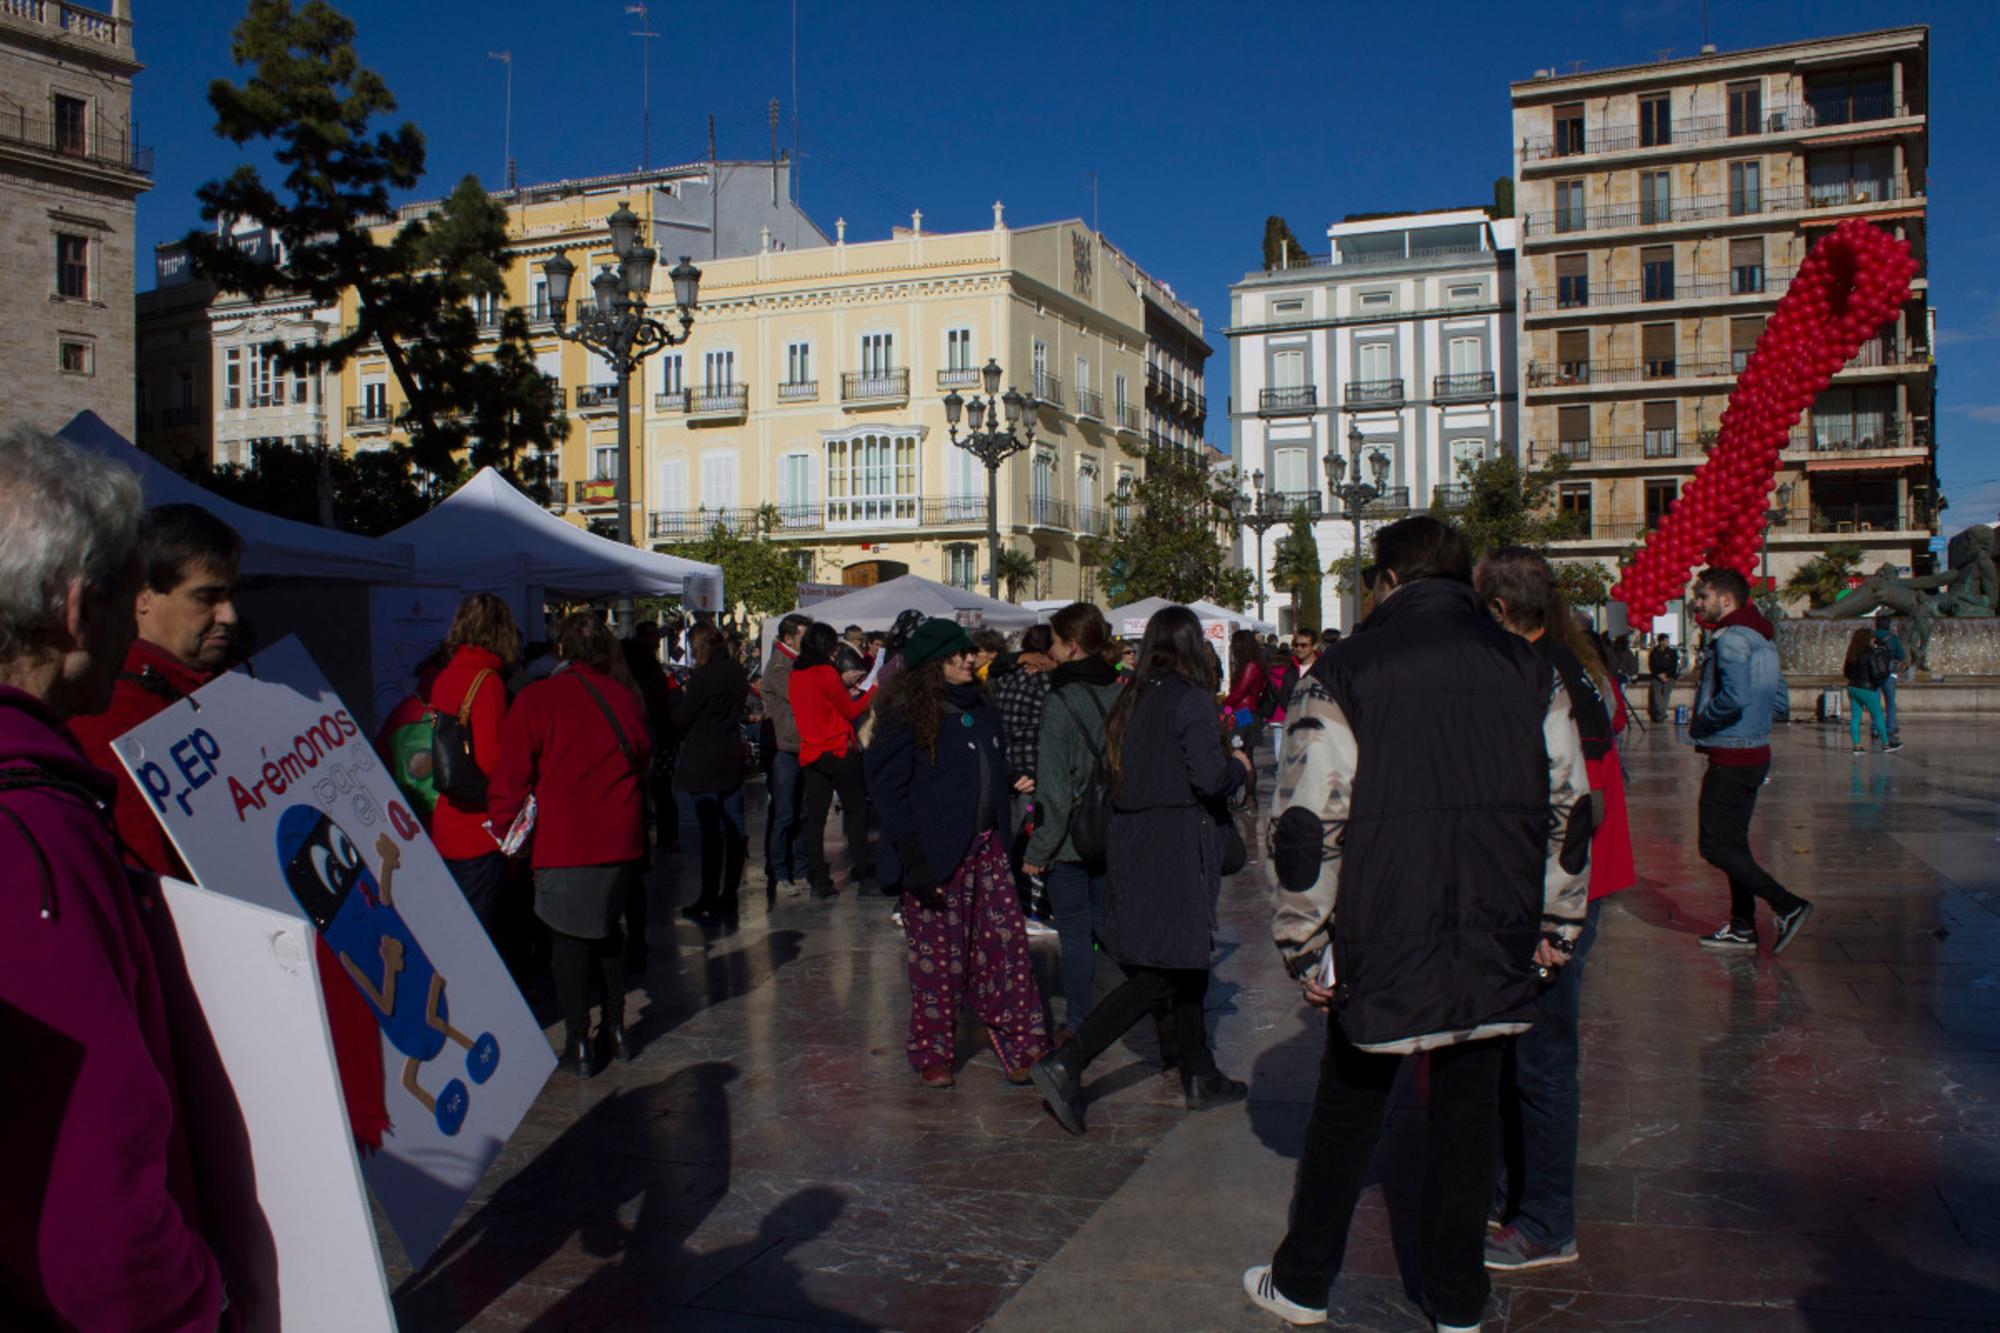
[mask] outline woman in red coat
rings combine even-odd
[[[552,931],[551,966],[565,1028],[562,1066],[586,1078],[597,1068],[596,1048],[588,1037],[591,980],[603,985],[603,1011],[598,1037],[622,1061],[632,1056],[622,1017],[627,967],[619,916],[633,883],[642,875],[647,850],[644,782],[651,754],[645,715],[612,631],[595,615],[581,611],[562,620],[554,643],[563,666],[553,677],[527,687],[515,701],[503,728],[500,765],[489,782],[488,809],[493,829],[504,835],[532,796],[536,804],[532,840],[536,914]]]
[[[834,794],[838,793],[842,804],[843,829],[854,880],[865,893],[874,877],[874,859],[867,835],[868,796],[854,724],[872,701],[874,688],[853,696],[837,670],[834,659],[841,638],[831,625],[816,622],[805,631],[786,686],[801,741],[799,762],[804,784],[802,832],[812,893],[816,899],[835,896],[831,870],[824,848],[825,826]]]
[[[520,657],[520,635],[507,603],[492,593],[474,593],[461,602],[444,645],[451,656],[426,693],[427,707],[439,716],[462,719],[470,732],[472,757],[481,774],[490,775],[499,767],[507,704],[506,677]],[[433,813],[431,830],[433,842],[490,938],[493,934],[505,861],[493,836],[486,829],[488,811],[485,801],[462,801],[440,793]]]

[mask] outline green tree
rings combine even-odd
[[[774,505],[759,510],[757,532],[746,534],[718,521],[703,539],[659,546],[655,548],[672,555],[714,564],[722,568],[725,593],[732,605],[754,619],[790,611],[798,604],[799,564],[794,546],[774,540],[769,534],[779,519]]]
[[[1820,555],[1799,566],[1784,583],[1779,594],[1783,601],[1792,604],[1804,599],[1814,609],[1832,605],[1849,591],[1849,576],[1861,563],[1863,552],[1859,546],[1843,543],[1831,545]]]
[[[379,75],[359,64],[352,21],[321,0],[251,0],[233,35],[232,58],[249,72],[240,86],[219,78],[208,89],[218,135],[238,144],[268,140],[284,173],[281,195],[249,163],[198,190],[204,220],[249,220],[271,228],[279,243],[269,250],[249,251],[207,229],[189,233],[187,241],[195,266],[225,289],[256,299],[276,290],[333,306],[351,289],[358,304],[358,323],[328,342],[276,349],[285,368],[338,370],[372,344],[378,344],[407,401],[403,422],[411,437],[409,460],[429,477],[434,494],[458,471],[460,457],[513,474],[522,449],[545,450],[568,431],[529,348],[526,318],[517,308],[505,312],[494,356],[478,359],[479,328],[468,304],[474,295],[501,296],[507,241],[504,213],[468,175],[431,217],[407,219],[381,240],[375,232],[392,214],[392,193],[414,189],[424,172],[424,138],[411,122],[381,130],[376,121],[396,110],[396,101]],[[544,478],[531,469],[529,490],[545,499]]]
[[[1036,585],[1039,579],[1039,569],[1033,556],[1026,552],[1010,547],[1003,546],[1000,551],[996,571],[1005,599],[1018,602],[1024,592]]]
[[[1616,577],[1600,561],[1584,561],[1555,563],[1554,568],[1557,590],[1569,606],[1580,609],[1601,606],[1610,601],[1610,589]]]
[[[1266,219],[1262,244],[1262,263],[1267,271],[1302,265],[1309,253],[1305,246],[1299,242],[1286,220],[1275,214]]]
[[[1321,590],[1323,576],[1311,516],[1305,505],[1294,508],[1289,526],[1274,551],[1271,569],[1271,584],[1289,595],[1294,629],[1317,631],[1322,627]]]
[[[370,536],[379,536],[417,518],[430,507],[430,501],[419,491],[404,449],[386,449],[347,455],[324,445],[296,448],[286,444],[268,444],[257,449],[251,464],[211,466],[204,460],[193,460],[183,468],[183,475],[214,494],[256,510],[301,522],[332,526]]]
[[[1128,454],[1144,460],[1144,468],[1127,501],[1118,510],[1121,520],[1101,545],[1100,563],[1107,569],[1106,590],[1115,605],[1158,595],[1181,604],[1204,599],[1240,610],[1255,580],[1250,571],[1234,568],[1229,554],[1239,531],[1232,509],[1234,493],[1222,474],[1212,473],[1196,455],[1165,447],[1127,448]]]
[[[1515,217],[1515,199],[1514,182],[1511,176],[1496,177],[1493,183],[1493,202],[1487,209],[1489,216],[1495,219],[1506,219]]]
[[[1558,455],[1541,467],[1525,469],[1513,458],[1502,454],[1461,470],[1467,489],[1467,503],[1450,513],[1438,515],[1456,523],[1471,546],[1475,560],[1490,551],[1507,546],[1523,545],[1538,548],[1576,532],[1576,520],[1555,508],[1556,484],[1567,470],[1568,460]]]

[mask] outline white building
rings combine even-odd
[[[1480,459],[1516,447],[1515,221],[1491,219],[1479,208],[1347,220],[1328,227],[1329,253],[1245,277],[1231,289],[1232,448],[1245,491],[1256,474],[1286,512],[1304,504],[1314,515],[1322,570],[1353,549],[1352,522],[1328,497],[1325,459],[1330,451],[1371,478],[1378,454],[1387,473],[1381,498],[1364,512],[1363,532],[1414,509],[1449,508],[1461,501],[1465,469]],[[1246,530],[1242,560],[1264,582],[1269,614],[1289,632],[1289,598],[1268,586],[1268,565],[1283,528],[1274,528],[1264,537],[1261,570],[1255,537]],[[1330,573],[1322,586],[1323,624],[1348,627],[1353,613]]]

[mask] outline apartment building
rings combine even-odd
[[[86,408],[129,437],[134,425],[134,247],[136,198],[152,184],[153,153],[132,143],[131,79],[138,72],[128,0],[112,0],[108,12],[63,0],[0,0],[0,251],[0,266],[17,296],[0,328],[0,359],[8,418],[53,430]]]
[[[1004,463],[998,477],[997,518],[1005,546],[1033,556],[1036,597],[1092,597],[1097,587],[1081,539],[1108,531],[1119,481],[1142,467],[1148,297],[1185,327],[1199,318],[1080,221],[1010,229],[996,203],[991,228],[961,233],[926,233],[920,212],[882,241],[850,242],[840,221],[832,247],[758,254],[704,265],[700,305],[689,344],[647,363],[642,484],[649,540],[660,545],[694,538],[720,523],[798,545],[802,580],[868,582],[909,572],[971,588],[986,581],[987,474],[971,454],[951,444],[943,402],[946,394],[980,395],[980,369],[992,360],[1002,367],[1002,387],[1034,394],[1034,446]],[[1181,385],[1199,358],[1185,341],[1175,355]]]
[[[1482,459],[1516,446],[1515,222],[1490,218],[1481,208],[1353,218],[1328,227],[1329,251],[1247,276],[1231,288],[1231,431],[1241,483],[1246,492],[1260,485],[1286,513],[1303,505],[1312,515],[1323,570],[1352,550],[1352,517],[1328,498],[1326,460],[1330,454],[1345,462],[1348,478],[1383,476],[1382,495],[1364,511],[1364,531],[1408,511],[1462,502],[1465,471]],[[1347,625],[1352,609],[1329,573],[1320,598],[1329,624]],[[1268,558],[1261,567],[1248,535],[1243,563],[1266,582],[1266,601],[1289,617],[1288,599],[1268,586]]]
[[[1909,241],[1920,263],[1926,250],[1928,28],[1907,27],[1560,76],[1546,72],[1512,86],[1514,169],[1522,225],[1519,312],[1523,431],[1530,461],[1569,460],[1559,502],[1573,516],[1575,539],[1558,544],[1563,555],[1611,564],[1659,520],[1705,456],[1736,378],[1802,258],[1836,223],[1859,217]],[[1801,421],[1781,459],[1781,495],[1769,529],[1770,573],[1776,581],[1834,541],[1861,545],[1866,562],[1925,568],[1936,517],[1933,313],[1921,268],[1907,307],[1834,378]]]
[[[1147,445],[1176,451],[1199,450],[1203,445],[1207,412],[1204,367],[1213,350],[1205,339],[1201,312],[1178,298],[1171,286],[1152,277],[1127,256],[1105,242],[1112,259],[1139,290],[1144,306],[1147,341],[1144,404],[1129,410],[1141,414]]]

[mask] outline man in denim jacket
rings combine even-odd
[[[1715,567],[1704,571],[1696,585],[1694,604],[1697,616],[1711,628],[1700,662],[1700,679],[1688,737],[1709,760],[1699,795],[1699,850],[1702,857],[1730,878],[1731,920],[1699,941],[1704,948],[1756,950],[1755,899],[1764,898],[1776,915],[1775,955],[1787,947],[1812,911],[1812,903],[1791,893],[1755,861],[1747,838],[1757,799],[1770,767],[1771,722],[1789,716],[1788,694],[1780,673],[1772,626],[1749,602],[1748,580],[1735,568]]]

